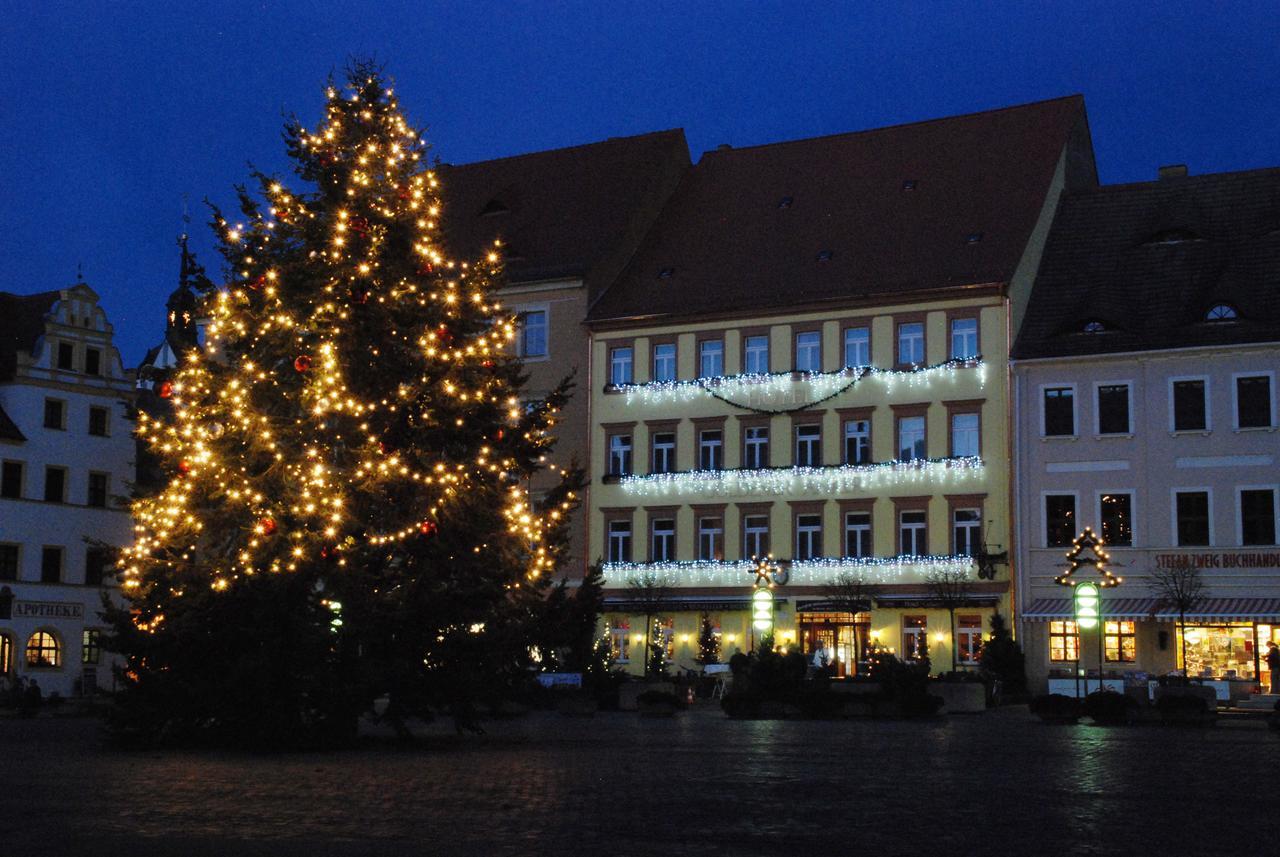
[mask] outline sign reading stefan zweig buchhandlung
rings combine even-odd
[[[13,614],[14,618],[61,619],[83,619],[84,611],[83,605],[77,603],[30,601],[18,601],[14,603]]]
[[[1156,568],[1196,567],[1203,568],[1269,568],[1280,567],[1280,552],[1234,552],[1230,553],[1163,553],[1155,555]]]

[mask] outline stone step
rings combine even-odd
[[[1240,700],[1236,704],[1237,708],[1245,710],[1261,710],[1270,711],[1275,709],[1277,701],[1280,701],[1280,695],[1274,694],[1256,694]]]

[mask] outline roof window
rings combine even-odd
[[[833,256],[833,252],[828,249],[823,249],[818,252],[816,257],[818,262],[829,262]]]
[[[788,209],[792,207],[794,201],[792,196],[783,196],[778,203],[777,207],[780,209]]]
[[[1229,304],[1225,303],[1217,303],[1208,310],[1205,316],[1205,320],[1210,322],[1234,320],[1238,318],[1238,314],[1235,308]]]
[[[494,198],[488,202],[480,212],[480,216],[489,217],[509,213],[510,209],[501,200]]]
[[[966,243],[971,245],[978,243],[983,239],[984,233],[982,232],[975,232],[967,234],[966,238]]]
[[[1086,334],[1093,334],[1102,333],[1107,331],[1107,326],[1102,321],[1096,320],[1090,320],[1085,323],[1082,328],[1082,332]]]
[[[914,191],[917,187],[917,180],[913,179],[905,179],[902,184],[902,191]]]
[[[1191,242],[1203,240],[1199,235],[1190,230],[1180,228],[1164,230],[1152,235],[1145,243],[1149,245],[1167,245]]]
[[[667,267],[660,269],[657,275],[659,279],[671,279],[674,275],[675,267]]]

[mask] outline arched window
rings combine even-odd
[[[1205,321],[1217,321],[1232,320],[1238,317],[1237,311],[1231,305],[1224,303],[1219,303],[1212,306],[1206,314]]]
[[[62,654],[60,642],[52,632],[44,630],[40,630],[31,635],[26,647],[26,663],[29,668],[57,668],[62,666]]]
[[[1103,322],[1096,320],[1090,320],[1083,325],[1082,332],[1089,334],[1105,332],[1107,330],[1106,326]]]

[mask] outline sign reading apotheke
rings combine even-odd
[[[13,608],[13,618],[59,619],[82,619],[84,615],[84,606],[79,603],[32,601],[16,601]]]
[[[1280,552],[1233,552],[1229,553],[1163,553],[1155,555],[1156,568],[1177,568],[1186,567],[1209,568],[1273,568],[1280,567]]]

